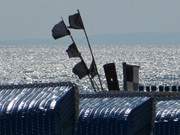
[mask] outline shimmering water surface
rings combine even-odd
[[[1,84],[12,83],[22,83],[43,82],[66,81],[71,81],[76,83],[82,88],[87,90],[91,88],[88,78],[86,77],[80,81],[72,72],[72,67],[80,60],[75,58],[69,59],[66,53],[67,46],[42,46],[34,47],[27,46],[25,47],[4,47],[4,46],[0,48],[0,76]],[[166,85],[180,85],[180,45],[129,45],[94,45],[93,49],[98,67],[103,84],[106,89],[106,82],[103,67],[104,64],[112,62],[115,62],[120,86],[122,87],[122,62],[126,62],[129,64],[136,64],[140,66],[140,83],[147,85],[153,84],[157,85],[161,84]],[[85,46],[81,46],[80,50],[88,66],[90,65],[91,61],[91,57],[88,48]]]

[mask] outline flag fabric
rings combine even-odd
[[[95,61],[93,59],[89,69],[89,72],[92,78],[96,76],[98,74],[97,69],[95,65]]]
[[[81,79],[87,75],[88,75],[88,71],[89,72],[87,67],[84,62],[85,61],[82,61],[80,62],[74,66],[73,70],[72,70],[74,74],[76,74],[79,78],[80,79]]]
[[[124,88],[129,91],[133,91],[133,90],[137,91],[138,90],[139,82],[139,69],[140,67],[136,65],[131,65],[124,63],[123,64],[123,68],[124,84]]]
[[[71,58],[76,57],[80,57],[80,52],[79,52],[77,47],[75,43],[72,43],[68,48],[66,51],[70,59]]]
[[[67,35],[70,35],[70,32],[67,28],[63,20],[61,21],[53,27],[52,31],[52,35],[55,40],[59,38],[63,37]]]
[[[69,18],[69,26],[70,24],[69,28],[78,29],[84,29],[84,25],[83,24],[82,19],[79,13],[75,13],[77,14],[70,15]]]

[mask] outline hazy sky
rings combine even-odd
[[[180,0],[0,0],[0,39],[12,39],[35,38],[47,38],[51,37],[51,29],[53,25],[60,21],[62,15],[67,22],[68,15],[75,13],[76,9],[80,9],[83,20],[86,28],[89,35],[103,34],[122,33],[147,32],[161,32],[165,33],[172,32],[180,32]]]

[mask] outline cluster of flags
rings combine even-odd
[[[81,18],[79,10],[78,11],[78,12],[74,14],[69,16],[69,26],[66,26],[66,25],[63,19],[57,24],[53,27],[52,31],[52,35],[55,40],[61,38],[65,36],[70,36],[70,37],[72,40],[72,44],[68,46],[67,50],[66,51],[70,59],[71,58],[80,58],[80,62],[75,65],[72,70],[73,73],[79,77],[80,80],[86,76],[88,76],[92,85],[94,89],[95,90],[93,78],[98,75],[99,80],[101,87],[102,91],[103,89],[102,84],[98,72],[94,57],[92,53],[92,52],[88,38],[83,24],[82,18]],[[87,40],[92,57],[92,61],[90,67],[88,68],[78,48],[77,47],[69,29],[80,29],[84,30]],[[123,63],[124,89],[125,90],[136,90],[138,89],[139,81],[139,66],[133,65],[129,65],[125,63]],[[111,71],[107,73],[112,75]],[[108,81],[112,81],[111,79]],[[109,76],[111,75],[106,75]]]
[[[80,15],[79,11],[77,11],[79,12],[69,16],[69,26],[66,26],[66,25],[63,19],[57,24],[52,28],[52,35],[55,40],[61,38],[65,36],[70,36],[72,40],[72,44],[70,45],[66,51],[70,59],[71,58],[79,57],[81,61],[74,66],[72,70],[73,73],[75,74],[81,79],[88,75],[92,83],[92,79],[97,75],[98,75],[97,67],[96,67],[94,58],[93,56],[92,62],[89,68],[87,66],[82,56],[81,55],[80,51],[78,50],[77,45],[76,45],[69,29],[83,29],[84,31],[84,27],[82,19]]]

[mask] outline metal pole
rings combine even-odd
[[[88,72],[88,77],[95,92],[96,92],[96,91],[93,80],[92,79],[89,74]],[[80,58],[85,65],[87,69],[88,69],[86,64],[85,64],[84,60],[81,55],[80,53]],[[75,42],[70,32],[69,35],[73,43],[75,43]],[[63,19],[63,17],[61,17],[62,21],[65,23]],[[68,29],[66,26],[65,24],[66,29]]]
[[[88,77],[95,92],[96,92],[95,86],[93,81],[88,72]],[[80,53],[80,58],[81,60],[85,65],[88,70],[87,66],[84,61],[83,57],[82,57]],[[71,34],[69,35],[73,43],[75,43],[75,42]]]
[[[95,64],[95,68],[97,72],[99,81],[100,82],[101,90],[103,90],[102,82],[101,81],[100,76],[98,72],[97,67],[93,53],[91,47],[87,34],[86,29],[85,31],[84,23],[83,26],[83,30],[85,34],[87,41],[90,51],[92,58],[93,59]],[[78,9],[77,11],[79,14],[80,16],[80,11]],[[82,21],[82,23],[83,23],[83,22]]]

